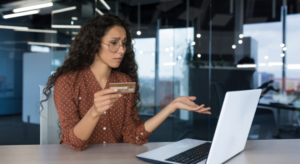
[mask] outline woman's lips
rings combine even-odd
[[[117,61],[122,61],[122,58],[113,58]]]

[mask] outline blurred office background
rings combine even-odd
[[[53,72],[63,63],[65,55],[79,30],[88,20],[98,15],[115,14],[126,20],[130,23],[136,57],[139,67],[140,88],[142,103],[142,107],[139,112],[141,118],[145,121],[157,113],[178,96],[189,95],[197,96],[196,103],[212,107],[212,116],[178,110],[167,118],[149,138],[149,142],[168,141],[175,141],[185,138],[192,138],[204,140],[212,140],[221,109],[225,93],[229,91],[262,88],[263,92],[252,124],[248,139],[285,139],[300,138],[300,47],[298,41],[300,37],[300,0],[0,0],[0,145],[29,144],[40,144],[40,109],[39,105],[40,95],[39,85],[45,85],[48,77]]]

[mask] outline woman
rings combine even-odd
[[[174,100],[156,115],[147,121],[142,122],[137,112],[137,105],[140,100],[139,87],[137,71],[137,65],[135,61],[135,55],[133,51],[132,40],[130,33],[130,25],[115,15],[105,15],[96,17],[87,22],[81,29],[70,47],[66,60],[48,80],[44,93],[48,98],[51,93],[51,89],[54,85],[54,99],[58,114],[62,132],[60,144],[67,144],[72,148],[80,151],[86,148],[88,144],[103,143],[114,143],[127,142],[140,145],[148,142],[148,135],[152,133],[167,117],[177,109],[182,109],[190,111],[195,111],[199,113],[210,114],[209,108],[204,108],[204,105],[199,106],[192,102],[197,97],[189,97],[185,96],[179,97]],[[109,83],[123,83],[125,82],[136,82],[136,89],[135,93],[127,94],[118,94],[117,91],[108,87]]]

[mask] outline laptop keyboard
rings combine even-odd
[[[181,153],[171,157],[165,160],[169,161],[181,163],[188,164],[195,164],[207,158],[208,156],[209,151],[211,146],[211,143],[207,142],[205,143],[200,145],[185,151]]]

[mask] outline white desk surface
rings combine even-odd
[[[102,163],[107,164],[116,164],[121,163],[140,164],[147,163],[136,158],[135,155],[160,147],[172,143],[170,142],[154,142],[152,143],[148,143],[141,146],[127,143],[107,144],[100,144],[90,145],[87,149],[80,152],[72,149],[65,145],[8,145],[0,146],[0,163],[7,164],[77,164],[81,163],[96,164]],[[300,139],[292,139],[288,140],[248,140],[245,150],[227,162],[227,164],[295,164],[300,163]]]

